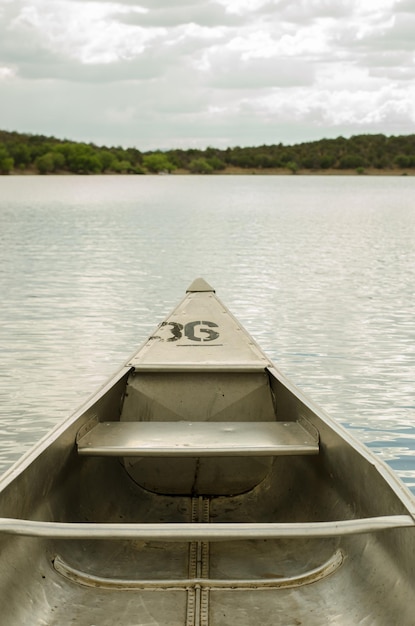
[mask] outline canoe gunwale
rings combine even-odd
[[[380,457],[375,455],[344,426],[327,414],[322,408],[318,406],[302,391],[293,383],[274,365],[270,367],[266,368],[269,375],[282,385],[287,390],[307,407],[316,418],[322,422],[334,433],[338,436],[372,466],[376,469],[386,484],[391,488],[405,508],[409,515],[415,520],[415,500],[412,494],[406,486],[386,463]]]
[[[103,400],[108,393],[111,393],[118,384],[122,384],[123,378],[125,388],[125,383],[132,370],[131,366],[123,365],[82,403],[78,409],[61,422],[59,422],[48,432],[30,449],[25,453],[9,468],[4,473],[0,478],[0,493],[6,489],[14,480],[19,478],[29,467],[33,462],[37,462],[41,457],[43,453],[48,453],[49,449],[54,446],[60,437],[67,438],[73,426],[75,430],[73,440],[75,441],[77,433],[83,424],[90,421],[90,412],[96,404]]]

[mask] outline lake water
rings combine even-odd
[[[119,367],[173,307],[196,276],[203,276],[282,370],[315,401],[388,462],[415,493],[415,177],[194,176],[115,177],[0,177],[0,471],[5,469],[58,422],[68,415]]]

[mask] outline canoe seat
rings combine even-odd
[[[160,422],[155,421],[145,422],[114,421],[116,422],[98,422],[88,428],[88,424],[78,433],[77,446],[79,455],[134,457],[187,457],[272,456],[306,454],[319,454],[318,432],[310,425],[295,421],[285,422],[195,422],[180,421]]]

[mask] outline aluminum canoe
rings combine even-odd
[[[202,278],[195,280],[182,301],[115,376],[82,407],[49,434],[5,474],[0,482],[0,622],[6,626],[231,626],[415,625],[415,499],[389,468],[309,400],[282,375]]]

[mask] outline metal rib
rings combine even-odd
[[[58,556],[54,560],[54,569],[67,579],[84,586],[107,589],[135,590],[139,589],[148,590],[188,590],[195,587],[202,590],[234,590],[291,588],[313,583],[324,578],[333,573],[343,564],[344,556],[342,550],[337,550],[326,562],[316,568],[295,576],[263,579],[227,579],[195,578],[163,580],[137,580],[100,577],[81,571],[71,566]]]

